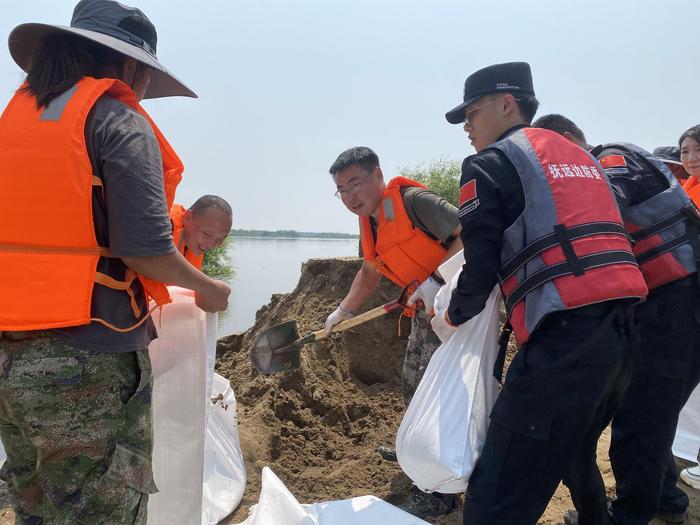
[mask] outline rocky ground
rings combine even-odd
[[[404,410],[400,387],[400,371],[410,323],[395,313],[305,347],[301,355],[301,369],[269,376],[258,375],[250,364],[249,353],[253,340],[262,330],[285,321],[296,320],[300,336],[321,328],[325,318],[344,296],[361,262],[355,259],[309,260],[303,267],[298,287],[291,293],[273,296],[271,302],[258,311],[255,325],[245,333],[222,338],[217,348],[217,371],[230,380],[237,397],[241,444],[247,465],[248,483],[241,506],[223,523],[234,524],[244,520],[250,506],[258,501],[261,468],[269,465],[301,503],[348,498],[371,493],[396,505],[404,502],[411,483],[395,463],[383,461],[376,452],[377,445],[393,443]],[[565,512],[573,508],[566,489],[560,487],[538,525],[554,525],[560,523]],[[606,431],[599,444],[598,461],[610,496],[614,495],[614,481],[607,456],[610,435]],[[700,525],[700,492],[684,487],[693,500],[687,525]],[[397,298],[398,288],[385,282],[369,307]],[[12,523],[14,517],[0,491],[0,525]],[[443,524],[461,524],[461,515],[458,511],[449,516],[428,521]]]

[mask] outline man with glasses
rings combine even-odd
[[[470,75],[465,82],[463,102],[445,115],[449,123],[463,124],[477,155],[466,158],[462,166],[459,214],[466,260],[446,314],[433,320],[436,329],[462,324],[481,312],[495,283],[500,283],[509,319],[506,329],[514,331],[519,348],[511,363],[492,413],[484,447],[469,481],[463,517],[465,525],[535,525],[562,479],[567,484],[570,471],[596,487],[594,512],[580,516],[580,524],[608,524],[604,487],[594,459],[606,404],[624,382],[624,365],[628,356],[630,303],[645,296],[647,292],[605,173],[585,151],[554,132],[528,127],[538,107],[528,63],[517,62],[489,66]],[[496,373],[500,377],[506,352],[503,343]]]
[[[376,289],[383,274],[402,288],[416,280],[422,283],[408,301],[412,304],[422,302],[422,310],[416,314],[411,309],[404,312],[413,319],[402,371],[403,396],[407,407],[413,395],[432,355],[441,343],[430,327],[430,318],[436,293],[444,283],[437,272],[438,266],[462,248],[457,209],[445,200],[415,181],[402,177],[395,177],[385,185],[377,154],[367,147],[354,147],[342,153],[329,169],[337,188],[336,195],[351,212],[359,216],[361,241],[364,261],[353,282],[347,295],[325,321],[326,332],[332,331],[333,326],[353,316]],[[452,510],[457,502],[455,496],[429,495],[413,490],[411,503],[404,509],[417,515],[426,516],[443,514]],[[379,452],[387,459],[395,459],[395,450],[381,446]]]

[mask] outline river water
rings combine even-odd
[[[259,308],[268,303],[272,294],[292,292],[299,279],[302,262],[312,258],[325,258],[358,255],[359,239],[321,239],[305,238],[283,239],[234,237],[229,252],[235,273],[230,282],[232,290],[228,312],[221,315],[219,322],[219,336],[243,331],[252,326],[255,320],[255,313]]]

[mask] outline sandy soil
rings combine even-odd
[[[298,286],[292,293],[273,296],[271,302],[258,311],[255,325],[245,333],[222,338],[217,348],[217,372],[230,379],[237,397],[241,444],[247,465],[248,483],[241,506],[222,523],[234,524],[244,520],[250,506],[258,501],[261,469],[269,465],[301,503],[348,498],[371,493],[394,504],[402,504],[408,494],[410,482],[395,463],[383,461],[376,452],[377,445],[393,443],[404,409],[400,391],[400,371],[410,323],[395,313],[305,347],[302,353],[302,367],[297,371],[263,377],[253,370],[249,360],[249,351],[254,338],[261,330],[288,320],[296,320],[300,335],[320,329],[326,317],[344,296],[360,264],[357,259],[310,260],[304,264]],[[540,521],[539,525],[554,525],[560,523],[565,512],[573,508],[566,488],[560,487]],[[614,481],[607,455],[610,434],[606,431],[599,444],[598,461],[610,496],[614,495]],[[692,498],[688,525],[700,525],[700,492],[683,486]],[[369,307],[395,299],[399,292],[395,286],[385,282]],[[0,525],[13,523],[14,514],[6,506],[0,486]],[[461,525],[461,512],[429,522]],[[401,336],[396,332],[400,322]]]

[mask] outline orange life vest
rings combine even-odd
[[[184,240],[184,213],[187,211],[184,207],[178,204],[174,204],[170,210],[170,217],[173,228],[173,241],[176,247],[191,264],[199,270],[201,271],[203,262],[204,255],[195,255],[191,250],[187,249]]]
[[[160,147],[163,161],[165,195],[170,208],[183,170],[181,162],[158,128],[138,103],[132,90],[119,80],[86,78],[53,100],[47,107],[37,108],[35,97],[21,90],[17,90],[0,118],[0,277],[0,331],[34,330],[83,325],[93,321],[106,322],[91,317],[92,288],[96,283],[130,293],[134,315],[141,316],[130,286],[138,274],[128,269],[125,282],[96,271],[99,258],[109,256],[108,247],[98,246],[93,223],[92,194],[95,187],[104,192],[102,180],[94,175],[85,142],[84,131],[87,118],[96,101],[105,93],[135,109],[150,122]],[[148,295],[161,305],[171,301],[165,284],[140,277]]]
[[[696,206],[700,206],[700,182],[696,176],[689,176],[683,185],[683,188]]]
[[[435,272],[444,259],[447,250],[440,241],[432,238],[413,225],[406,211],[401,193],[401,187],[426,187],[405,177],[394,177],[388,184],[383,194],[375,239],[369,217],[360,217],[360,234],[362,250],[365,261],[370,263],[382,274],[403,288],[414,281],[422,282]]]

